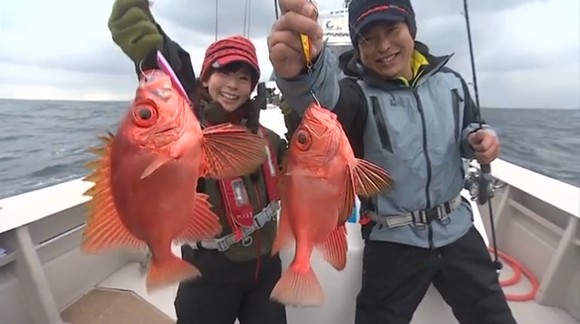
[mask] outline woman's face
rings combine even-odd
[[[234,70],[228,70],[227,66],[223,68],[214,70],[206,81],[203,82],[203,86],[207,88],[210,96],[213,100],[220,103],[224,110],[231,113],[243,105],[249,98],[251,94],[252,88],[251,68],[245,65],[241,65],[240,67]]]

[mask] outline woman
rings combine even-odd
[[[277,230],[276,213],[278,206],[278,195],[274,181],[279,163],[286,149],[286,142],[275,133],[259,124],[259,111],[265,104],[265,93],[252,100],[249,95],[257,85],[260,75],[255,48],[251,41],[243,37],[227,37],[212,44],[207,48],[199,80],[195,76],[188,53],[166,35],[155,21],[149,9],[147,0],[116,0],[108,23],[115,43],[134,61],[137,71],[156,67],[156,50],[160,49],[180,79],[204,126],[214,125],[226,122],[245,125],[253,132],[263,135],[269,142],[269,157],[260,168],[253,173],[237,178],[221,180],[203,179],[198,183],[198,191],[208,194],[212,209],[220,218],[224,231],[219,237],[213,240],[182,246],[182,258],[194,264],[201,270],[202,278],[180,283],[175,303],[178,324],[233,324],[237,318],[241,324],[267,323],[272,324],[286,324],[285,307],[270,300],[270,292],[282,273],[280,255],[270,256],[270,250]]]

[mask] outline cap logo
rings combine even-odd
[[[361,14],[356,20],[356,22],[360,21],[360,20],[369,15],[376,12],[381,11],[387,11],[392,9],[400,11],[404,13],[405,14],[410,15],[410,13],[404,8],[394,5],[380,5],[371,8]]]

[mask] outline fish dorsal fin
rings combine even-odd
[[[267,154],[266,149],[267,141],[259,135],[250,132],[244,127],[227,124],[219,124],[221,125],[206,127],[203,132],[201,171],[201,176],[217,179],[221,179],[240,176],[254,172],[265,160]]]
[[[86,165],[94,171],[82,180],[95,183],[94,186],[87,190],[84,194],[93,198],[88,202],[88,216],[83,235],[82,246],[83,252],[96,253],[106,249],[118,247],[129,247],[138,249],[142,249],[146,247],[145,243],[131,234],[122,223],[115,206],[110,183],[111,177],[111,151],[114,135],[108,132],[108,135],[100,138],[104,145],[87,149],[100,157]]]

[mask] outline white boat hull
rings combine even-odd
[[[0,200],[0,248],[7,249],[7,255],[0,257],[0,324],[61,324],[60,313],[94,287],[105,287],[133,291],[171,318],[175,318],[173,307],[176,286],[168,287],[149,295],[145,293],[144,278],[136,261],[143,257],[143,253],[111,252],[96,256],[80,254],[79,248],[87,199],[82,193],[90,185],[76,180],[25,194]],[[519,323],[571,324],[580,322],[580,227],[579,223],[580,189],[540,175],[503,161],[492,163],[492,173],[508,185],[498,191],[494,202],[498,242],[501,249],[518,259],[535,274],[540,282],[540,290],[535,301],[509,303]],[[288,308],[289,323],[352,324],[354,316],[354,302],[360,286],[362,247],[358,223],[349,223],[349,252],[347,269],[338,273],[319,258],[313,258],[313,265],[323,286],[326,297],[326,305],[319,309],[304,309]],[[412,323],[455,323],[451,312],[435,291],[431,289],[417,311]],[[264,123],[282,136],[286,131],[279,111],[274,109],[263,111]],[[475,217],[478,229],[488,243],[489,231],[487,206],[479,207],[482,217]],[[517,286],[505,290],[520,292],[529,289],[525,281]],[[283,251],[282,257],[285,267],[289,262],[292,251]],[[509,268],[501,274],[509,274]]]

